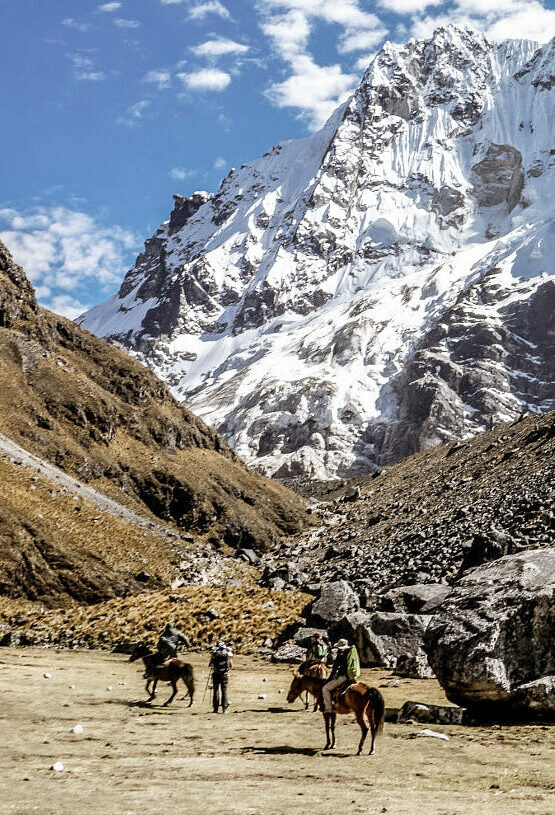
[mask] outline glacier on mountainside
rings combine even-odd
[[[231,171],[215,195],[176,196],[172,215],[148,241],[114,297],[79,318],[84,327],[125,347],[154,369],[186,405],[219,430],[242,457],[271,476],[329,478],[367,472],[422,448],[476,433],[494,422],[555,407],[555,310],[553,197],[553,41],[543,47],[521,39],[492,44],[470,27],[439,28],[429,40],[385,45],[371,63],[353,97],[335,112],[322,130],[305,139],[280,143],[260,158]]]

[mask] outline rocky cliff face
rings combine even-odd
[[[171,390],[224,435],[238,453],[267,473],[280,477],[303,476],[326,478],[367,472],[412,452],[473,433],[526,411],[546,411],[555,405],[553,384],[555,284],[552,277],[553,242],[552,71],[554,46],[514,40],[494,45],[470,28],[438,29],[429,41],[411,41],[404,46],[386,44],[372,62],[353,97],[333,115],[323,130],[307,139],[279,144],[259,159],[230,172],[215,195],[176,196],[174,212],[147,243],[117,295],[80,318],[85,327],[128,348],[171,384]]]

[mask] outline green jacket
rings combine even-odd
[[[360,662],[358,652],[356,646],[352,645],[347,654],[347,677],[352,680],[356,680],[360,675]]]
[[[313,660],[324,661],[327,655],[328,650],[326,645],[320,641],[314,641],[309,647],[307,651],[307,660]]]

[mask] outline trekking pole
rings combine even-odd
[[[212,674],[213,673],[209,672],[208,675],[206,684],[202,700],[202,702],[204,702],[207,690],[208,690],[209,685]]]

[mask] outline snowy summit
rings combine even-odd
[[[189,407],[221,432],[243,458],[269,475],[326,478],[367,472],[424,447],[477,433],[492,422],[553,408],[555,283],[553,279],[553,41],[541,48],[534,42],[514,39],[493,45],[470,27],[439,28],[429,40],[387,45],[375,56],[352,98],[335,112],[321,131],[306,139],[281,143],[258,159],[231,171],[215,195],[176,196],[171,218],[158,229],[124,279],[118,294],[79,319],[88,330],[123,345],[154,369]]]

